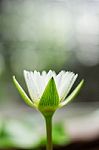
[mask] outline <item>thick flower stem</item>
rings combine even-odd
[[[46,150],[52,150],[53,149],[52,138],[52,114],[51,116],[47,116],[45,117],[46,125],[46,129],[47,139]]]

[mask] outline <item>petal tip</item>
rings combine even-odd
[[[23,73],[26,73],[27,71],[28,70],[23,70]]]
[[[15,75],[13,75],[12,77],[14,80],[15,76]]]
[[[80,83],[82,86],[84,84],[85,80],[83,78]]]
[[[17,80],[16,79],[14,74],[12,77],[13,81]]]

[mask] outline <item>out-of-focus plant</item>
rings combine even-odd
[[[81,81],[72,93],[68,96],[69,93],[78,75],[73,73],[74,72],[69,72],[61,71],[57,76],[55,72],[50,70],[47,74],[44,70],[40,75],[40,72],[35,71],[33,72],[24,71],[24,75],[25,79],[28,89],[30,95],[30,99],[28,96],[24,91],[17,81],[15,77],[16,76],[13,76],[13,80],[19,92],[24,100],[29,106],[34,107],[41,112],[44,117],[46,123],[47,141],[47,150],[51,150],[53,149],[52,142],[52,119],[53,115],[57,109],[62,107],[72,100],[78,93],[82,86],[84,82],[84,80]]]
[[[40,121],[37,119],[37,115],[32,115],[34,116],[26,116],[25,119],[21,120],[9,119],[6,118],[0,119],[0,149],[11,148],[17,148],[33,149],[44,146],[46,141],[42,128],[41,127],[38,123]],[[53,127],[53,144],[55,144],[59,146],[70,143],[71,141],[70,134],[69,136],[68,130],[66,130],[64,126],[64,122],[60,123],[59,121],[59,123],[55,123]],[[37,122],[35,122],[35,118],[36,120]],[[42,122],[41,125],[43,125]]]

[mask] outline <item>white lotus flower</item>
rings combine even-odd
[[[65,105],[75,97],[79,91],[82,86],[84,81],[82,80],[78,85],[74,91],[68,96],[69,93],[72,87],[78,76],[78,74],[74,74],[73,72],[66,71],[68,72],[63,71],[59,72],[58,76],[54,71],[51,71],[51,70],[47,73],[46,71],[42,71],[42,73],[36,71],[32,72],[31,72],[24,70],[24,74],[25,80],[28,90],[30,97],[30,99],[19,84],[15,78],[15,76],[13,76],[13,80],[15,84],[21,95],[25,101],[28,105],[33,106],[37,108],[42,111],[44,110],[42,109],[49,111],[53,110],[54,111],[58,108],[63,106]]]

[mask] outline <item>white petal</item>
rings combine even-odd
[[[41,75],[44,79],[45,78],[47,73],[45,72],[47,71],[42,71]]]
[[[46,71],[43,71],[41,74],[41,79],[42,87],[42,91],[40,95],[41,97],[43,93],[47,85],[47,84],[52,77],[56,78],[54,77],[56,77],[56,73],[54,71],[50,70],[49,71],[47,74]]]
[[[64,101],[64,99],[67,95],[72,87],[72,86],[74,83],[77,77],[78,76],[71,72],[68,72],[66,76],[65,76],[63,81],[62,84],[61,88],[59,92],[61,102],[63,99]]]
[[[47,75],[46,71],[42,71],[41,76],[42,88],[42,93],[44,91],[46,84],[46,77]]]
[[[37,87],[35,83],[33,75],[29,72],[28,71],[24,71],[24,75],[26,83],[28,90],[29,93],[32,100],[35,101],[33,100],[38,100],[39,99],[39,95]]]
[[[34,75],[32,71],[31,73],[32,78],[33,77],[38,90],[39,95],[41,95],[42,91],[42,84],[43,86],[42,79],[40,73],[41,72],[34,71]]]
[[[68,94],[72,87],[78,76],[78,74],[76,74],[73,78],[68,88],[66,95]],[[66,97],[65,95],[64,99]]]
[[[46,80],[47,82],[52,78],[53,74],[52,70],[49,70],[48,74],[47,72]]]
[[[45,88],[49,80],[53,77],[55,77],[55,72],[51,70],[48,70],[50,71],[46,74],[45,81]]]
[[[62,71],[57,75],[56,79],[57,81],[57,83],[56,83],[59,95],[60,95],[60,93],[63,87],[65,80],[69,73],[70,72],[66,71],[68,72]]]
[[[61,84],[62,78],[65,72],[63,71],[62,71],[56,76],[55,80],[57,85],[57,88],[59,88]]]

